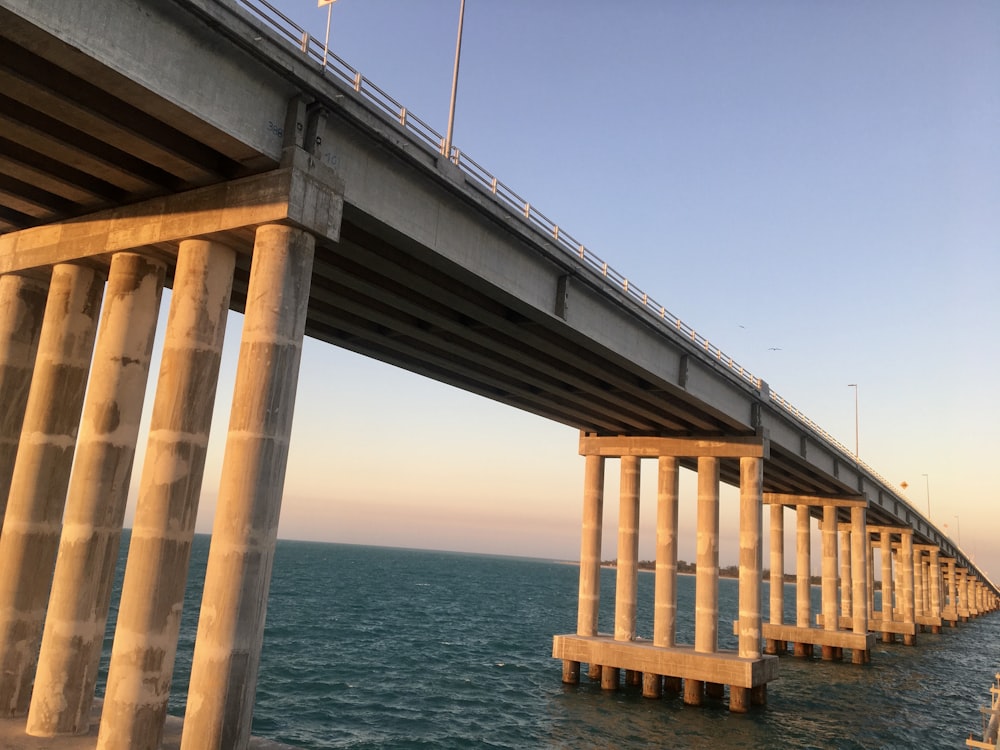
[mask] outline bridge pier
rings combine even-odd
[[[188,705],[184,747],[205,750],[246,747],[250,722],[316,238],[338,238],[342,190],[324,167],[290,146],[281,170],[86,217],[86,234],[55,223],[4,236],[6,261],[26,264],[0,276],[0,487],[6,507],[0,557],[0,716],[25,718],[25,732],[41,737],[88,732],[130,476],[164,278],[172,275],[173,295],[98,739],[100,748],[158,747],[166,716],[189,556],[237,253],[251,257],[241,354]]]
[[[858,496],[826,497],[765,493],[764,502],[772,508],[771,550],[771,621],[762,625],[763,635],[769,644],[795,643],[795,656],[810,658],[819,645],[823,660],[841,660],[845,649],[851,650],[853,663],[868,663],[875,638],[868,633],[867,600],[867,566],[864,554],[866,499]],[[785,625],[782,621],[783,596],[777,583],[775,568],[783,564],[783,509],[786,504],[796,508],[796,625]],[[814,510],[820,513],[821,548],[822,558],[821,593],[822,611],[816,615],[814,627],[810,604],[811,516]],[[838,523],[841,512],[850,513],[850,523]],[[838,562],[838,547],[844,558]],[[842,593],[838,599],[838,585]]]
[[[600,437],[581,434],[580,451],[586,458],[586,465],[577,634],[554,636],[552,657],[563,660],[563,680],[577,682],[582,661],[589,663],[592,676],[599,670],[602,688],[618,688],[622,669],[651,698],[679,688],[683,680],[684,702],[698,706],[705,696],[721,698],[728,683],[731,711],[740,712],[766,700],[766,683],[777,676],[777,661],[761,653],[761,527],[763,460],[767,451],[767,439],[706,440],[671,438]],[[719,480],[722,460],[739,460],[740,494],[740,617],[736,625],[739,646],[737,652],[718,650]],[[698,466],[697,532],[698,543],[694,645],[676,645],[676,574],[679,458],[696,458]],[[653,641],[638,640],[635,630],[636,601],[632,584],[636,559],[640,458],[658,458],[657,552],[654,609]],[[622,480],[614,636],[600,635],[597,628],[598,590],[596,579],[601,534],[598,514],[603,461],[607,456],[621,459]]]

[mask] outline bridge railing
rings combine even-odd
[[[486,169],[454,146],[449,154],[444,153],[444,136],[408,110],[400,103],[323,45],[319,40],[266,0],[235,0],[268,28],[320,65],[324,73],[349,86],[385,116],[415,136],[430,151],[447,157],[471,179],[470,183],[519,215],[530,225],[564,251],[576,257],[594,273],[670,331],[695,349],[702,352],[720,368],[747,385],[760,390],[762,381],[661,304],[564,230]],[[878,480],[912,511],[923,517],[908,499],[896,493],[894,484],[882,476],[838,440],[780,395],[768,389],[770,401],[844,456]]]

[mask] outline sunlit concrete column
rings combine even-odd
[[[33,374],[13,473],[0,546],[0,689],[0,716],[24,716],[28,706],[59,540],[63,510],[90,363],[104,279],[94,268],[61,263],[53,268]]]
[[[811,627],[810,586],[811,541],[810,528],[810,511],[808,506],[799,504],[796,508],[796,626],[802,628]],[[812,655],[813,645],[805,643],[796,643],[794,647],[794,656],[807,657]]]
[[[633,641],[636,635],[636,618],[638,574],[638,536],[639,512],[640,459],[634,456],[623,456],[620,461],[621,465],[618,547],[616,574],[615,641]]]
[[[852,571],[851,584],[853,589],[852,596],[853,601],[852,632],[858,635],[868,635],[869,607],[869,562],[870,548],[866,522],[866,508],[856,506],[851,508],[851,553]],[[852,652],[852,662],[858,664],[869,662],[870,655],[867,650],[863,651],[856,649]]]
[[[930,572],[929,576],[930,612],[933,618],[940,618],[942,614],[941,599],[941,592],[942,578],[939,555],[940,557],[939,549],[931,549],[929,555],[930,559],[929,568]],[[940,627],[936,626],[932,626],[932,632],[936,633],[940,632]]]
[[[824,631],[838,631],[838,606],[837,587],[838,583],[837,534],[837,507],[828,505],[823,507],[821,538],[821,597]],[[821,651],[823,660],[833,660],[836,656],[835,646],[823,645]]]
[[[676,457],[660,456],[658,460],[656,561],[654,588],[654,627],[653,640],[655,646],[670,647],[675,646],[677,602],[677,542],[679,507],[679,463]],[[664,677],[660,675],[644,673],[643,695],[656,697],[662,694]]]
[[[48,282],[42,279],[14,274],[0,275],[0,405],[0,517],[0,529],[3,521],[26,406],[44,313]]]
[[[66,500],[65,515],[27,724],[27,734],[39,736],[85,733],[89,728],[90,712],[100,662],[130,479],[165,273],[165,264],[134,253],[120,252],[112,259],[78,438],[74,467]]]
[[[853,584],[851,570],[851,529],[849,523],[842,526],[838,524],[840,543],[840,575],[839,580],[841,597],[840,606],[840,614],[842,618],[851,618],[853,613],[852,599],[853,593],[852,588]]]
[[[695,636],[694,651],[702,653],[716,653],[718,641],[718,583],[719,491],[719,459],[712,457],[698,457],[697,496],[696,604],[695,613]],[[704,681],[684,679],[684,702],[690,705],[700,705],[705,688]]]
[[[600,593],[600,575],[605,467],[605,457],[588,454],[585,458],[585,471],[578,598],[577,635],[597,636]],[[564,661],[564,681],[577,682],[579,673],[579,663]],[[600,679],[600,665],[589,664],[590,679]],[[573,674],[574,668],[576,672],[575,680]]]
[[[914,561],[913,538],[912,532],[904,530],[901,535],[900,559],[902,570],[902,594],[901,609],[903,622],[909,624],[915,624],[915,608]],[[905,634],[903,640],[905,645],[915,645],[916,635]]]
[[[882,579],[882,593],[881,616],[883,622],[892,622],[894,605],[894,577],[892,561],[891,534],[886,530],[880,532],[880,544]],[[894,642],[895,634],[883,629],[883,642]]]
[[[257,228],[231,416],[194,653],[181,746],[183,750],[244,750],[249,738],[271,571],[287,458],[313,260],[314,236],[289,226],[267,225]]]
[[[777,503],[770,506],[770,538],[769,623],[779,625],[783,624],[784,594],[784,506]],[[766,644],[766,653],[771,654],[785,653],[785,642],[769,639]]]
[[[958,613],[963,622],[968,620],[969,614],[968,579],[968,572],[966,568],[957,568],[958,578]]]
[[[235,262],[235,251],[219,243],[189,239],[180,243],[146,450],[103,707],[98,744],[101,749],[159,747],[170,690],[191,547],[204,470]]]
[[[867,607],[867,616],[870,622],[874,617],[875,612],[874,605],[875,578],[874,575],[874,547],[875,543],[874,536],[866,532],[865,543],[866,564],[867,578],[867,588],[868,596],[866,605]]]
[[[762,493],[763,459],[755,457],[740,457],[740,528],[738,652],[740,657],[758,659],[762,656],[761,631],[762,616],[761,607],[762,551],[761,546],[763,497]],[[743,712],[749,710],[751,689],[730,684],[730,711]]]
[[[926,567],[922,549],[915,548],[913,554],[914,586],[914,594],[915,616],[922,617],[929,615],[926,600]]]
[[[958,580],[956,564],[954,557],[947,562],[947,580],[948,600],[950,612],[952,616],[951,623],[953,628],[959,617],[958,594]]]

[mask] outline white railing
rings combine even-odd
[[[659,319],[664,327],[706,355],[718,367],[759,391],[762,381],[654,299],[555,223],[479,164],[453,146],[448,158],[472,180],[472,184],[511,209],[533,227],[567,253],[574,256],[653,318]],[[299,49],[318,64],[324,73],[346,84],[390,119],[418,138],[429,151],[444,155],[444,137],[334,53],[324,49],[321,42],[266,0],[236,0],[282,39]],[[769,389],[769,400],[878,480],[912,511],[923,516],[906,498],[896,493],[894,486],[829,433],[774,391]]]

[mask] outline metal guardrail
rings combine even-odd
[[[513,210],[544,236],[566,252],[576,257],[612,287],[694,348],[704,353],[717,367],[759,391],[763,381],[721,350],[620,273],[479,164],[453,146],[449,155],[444,153],[444,136],[418,117],[334,53],[327,50],[319,40],[266,0],[235,0],[282,39],[316,62],[325,74],[340,80],[375,107],[389,120],[398,124],[416,137],[431,152],[447,157],[472,180],[472,184]],[[768,396],[771,401],[825,442],[877,479],[913,512],[924,517],[908,500],[895,492],[893,485],[838,440],[780,395],[768,388]]]

